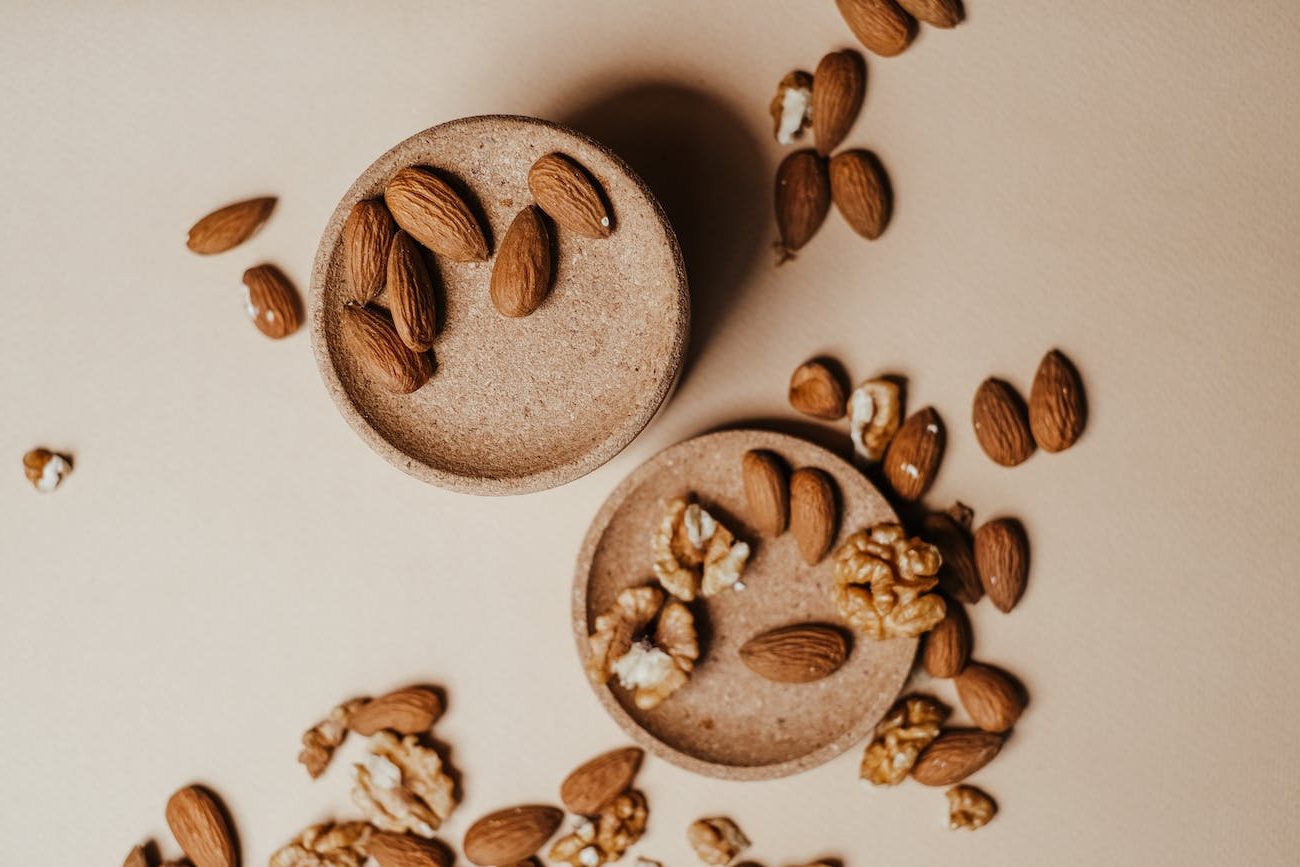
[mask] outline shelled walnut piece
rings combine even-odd
[[[290,842],[275,852],[269,860],[269,867],[362,867],[369,856],[368,844],[374,830],[370,824],[360,821],[340,822],[325,822],[308,827]]]
[[[948,790],[946,794],[949,804],[950,829],[962,828],[974,830],[984,826],[996,815],[997,805],[988,794],[977,788],[965,785],[958,785]]]
[[[391,732],[382,731],[371,737],[368,748],[370,753],[365,762],[354,765],[355,784],[352,793],[353,800],[368,820],[381,830],[399,833],[411,833],[431,839],[435,832],[456,806],[454,783],[444,770],[442,760],[434,750],[420,744],[415,734],[400,739]]]
[[[887,447],[900,426],[902,414],[902,394],[898,384],[886,379],[879,378],[865,381],[849,395],[850,434],[856,459],[863,464],[873,464],[882,460]]]
[[[42,493],[52,492],[57,488],[72,469],[72,463],[70,458],[43,448],[35,448],[24,454],[23,463],[25,476],[35,489]]]
[[[643,834],[647,823],[648,807],[644,794],[635,790],[628,790],[615,798],[592,817],[583,819],[572,832],[556,841],[548,852],[548,859],[568,863],[572,867],[595,867],[621,859],[626,852]]]
[[[302,734],[303,747],[298,756],[298,760],[307,770],[310,776],[314,779],[319,777],[327,767],[335,751],[345,740],[352,715],[370,700],[364,697],[350,700],[334,708],[327,717]]]
[[[859,776],[874,785],[897,785],[906,778],[923,750],[938,736],[942,724],[949,714],[949,709],[933,697],[913,694],[900,699],[877,726],[875,736],[864,752]]]
[[[685,605],[674,599],[666,599],[658,588],[649,585],[626,589],[619,594],[613,607],[596,618],[595,631],[589,638],[590,655],[587,664],[588,675],[594,683],[603,684],[612,676],[617,676],[623,688],[634,690],[634,701],[640,709],[654,708],[687,682],[699,654],[698,640],[692,613]]]
[[[699,594],[710,597],[729,589],[744,590],[740,580],[750,555],[750,545],[736,539],[733,533],[706,510],[682,496],[667,501],[660,523],[652,537],[653,571],[663,587],[682,601],[692,601]]]
[[[690,825],[687,832],[687,838],[700,860],[707,864],[719,867],[729,864],[744,850],[750,845],[750,841],[731,819],[723,817],[699,819]]]
[[[842,616],[856,629],[877,640],[918,636],[935,626],[945,616],[945,604],[943,598],[930,592],[937,584],[936,576],[942,561],[938,549],[918,538],[908,538],[900,524],[883,523],[851,535],[835,553],[834,573],[836,581],[834,600]]]

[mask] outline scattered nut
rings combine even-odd
[[[731,819],[723,817],[699,819],[690,825],[687,832],[687,838],[700,860],[707,864],[719,867],[729,864],[744,850],[750,845],[750,841]]]
[[[997,804],[988,794],[977,788],[966,785],[957,785],[945,793],[949,803],[949,828],[954,829],[963,828],[974,830],[984,826],[997,814]]]
[[[834,571],[836,582],[834,598],[841,615],[855,628],[877,640],[900,637],[915,637],[932,628],[945,616],[945,602],[939,595],[930,592],[937,584],[936,574],[942,561],[937,549],[918,538],[908,538],[900,525],[887,523],[873,526],[869,531],[859,531],[848,538],[835,553]]]
[[[850,432],[855,454],[861,464],[871,464],[881,461],[890,442],[899,429],[902,411],[901,389],[897,383],[887,379],[864,380],[851,394],[848,401],[848,409],[850,417]]]
[[[334,708],[327,717],[305,732],[301,739],[303,747],[298,756],[298,760],[307,770],[310,776],[314,779],[319,777],[327,767],[336,748],[342,744],[347,735],[351,718],[355,712],[367,703],[367,698],[357,698],[346,702]]]
[[[876,727],[875,737],[865,749],[860,768],[860,777],[874,785],[897,785],[905,779],[923,750],[939,735],[940,727],[949,714],[949,709],[935,698],[914,693],[899,700]]]
[[[270,867],[363,867],[369,855],[369,841],[375,830],[369,823],[359,821],[341,822],[325,822],[308,827],[290,842],[275,852],[269,860]]]
[[[925,407],[907,418],[890,443],[883,458],[884,476],[896,494],[906,500],[917,500],[929,489],[937,473],[946,443],[946,435],[942,420],[932,407]]]
[[[745,454],[742,460],[742,479],[748,506],[749,519],[761,532],[773,536],[779,535],[785,531],[789,520],[790,502],[788,471],[783,461],[775,453],[764,450],[751,450]]]
[[[800,365],[792,374],[789,386],[788,399],[791,406],[801,413],[825,420],[833,421],[844,417],[846,410],[846,399],[845,388],[840,378],[827,364],[817,360],[812,360]]]
[[[924,785],[935,786],[953,785],[960,782],[985,766],[998,754],[1005,742],[1007,735],[974,729],[950,729],[940,733],[921,754],[912,769],[912,777]]]
[[[246,292],[245,310],[259,331],[269,338],[280,339],[293,334],[299,327],[301,320],[301,305],[297,291],[286,275],[274,265],[264,264],[248,269],[243,276]]]
[[[954,680],[961,703],[974,723],[981,729],[994,732],[1004,732],[1012,728],[1023,712],[1027,703],[1027,695],[1022,684],[1010,674],[996,667],[980,663],[970,663]]]
[[[434,750],[421,745],[413,734],[400,739],[391,732],[381,731],[370,738],[368,756],[365,762],[354,765],[355,784],[352,793],[354,802],[370,822],[381,830],[402,833],[412,833],[430,839],[455,807],[454,783],[444,770],[442,760]]]
[[[238,867],[238,854],[235,834],[229,820],[227,811],[212,791],[200,786],[190,785],[175,792],[166,803],[165,817],[172,835],[194,867]]]
[[[885,57],[895,56],[903,51],[911,41],[917,29],[915,20],[893,0],[836,0],[842,16],[859,41],[872,52]]]
[[[193,252],[206,255],[227,251],[249,239],[268,219],[276,203],[275,197],[262,197],[239,202],[221,208],[203,217],[190,229],[187,240],[187,247]]]
[[[477,865],[511,865],[532,857],[556,831],[563,819],[563,811],[550,806],[533,804],[506,808],[495,811],[476,820],[465,833],[463,847],[466,858]]]
[[[557,840],[548,852],[549,859],[566,863],[574,867],[595,867],[621,859],[628,848],[638,841],[646,828],[648,809],[644,794],[635,790],[630,790],[618,796],[591,818],[581,820],[571,833]]]
[[[899,6],[916,18],[932,26],[949,29],[954,27],[964,19],[964,10],[961,0],[897,0]]]
[[[851,50],[829,52],[819,63],[814,74],[811,113],[815,121],[814,134],[817,152],[824,157],[829,157],[847,135],[858,116],[865,96],[866,80],[866,67],[861,55]]]
[[[945,617],[927,634],[922,652],[922,660],[926,671],[932,678],[950,678],[958,676],[968,663],[971,651],[972,637],[970,623],[962,603],[949,598],[945,603]]]
[[[776,245],[778,265],[795,258],[795,253],[811,240],[824,222],[831,203],[827,162],[811,149],[802,149],[787,156],[778,167],[775,184],[774,206],[780,240]]]
[[[790,145],[802,137],[804,131],[812,125],[811,108],[813,76],[802,70],[795,70],[783,77],[779,84],[775,95],[769,106],[774,125],[774,134],[777,142],[783,145]]]
[[[1020,522],[1012,518],[999,518],[986,523],[977,530],[974,540],[974,555],[982,586],[995,606],[1005,614],[1014,608],[1026,589],[1029,564],[1029,552],[1027,536]]]
[[[588,675],[594,683],[603,683],[615,675],[625,689],[634,690],[634,700],[639,708],[648,709],[655,707],[686,683],[699,655],[699,650],[693,615],[685,605],[673,598],[663,604],[664,596],[655,586],[627,588],[619,594],[614,607],[595,618],[595,631],[588,639],[590,651],[587,667]],[[653,634],[649,635],[649,625],[658,618]]]
[[[23,457],[24,471],[27,479],[37,491],[44,493],[52,492],[59,487],[63,480],[72,471],[72,461],[70,456],[61,455],[43,448],[37,448],[27,452]]]
[[[560,793],[562,802],[569,811],[581,815],[594,815],[615,798],[630,787],[641,764],[644,754],[642,749],[635,747],[626,747],[606,752],[585,762],[569,774],[561,785]]]
[[[709,598],[727,589],[744,590],[744,585],[739,581],[750,556],[750,545],[736,539],[733,533],[697,504],[679,496],[667,503],[661,523],[652,538],[653,570],[663,587],[675,596],[685,601],[692,601],[699,593]]]
[[[1058,350],[1051,350],[1041,361],[1031,388],[1028,409],[1029,423],[1035,441],[1047,452],[1059,452],[1072,446],[1082,434],[1086,422],[1087,410],[1086,399],[1081,378],[1071,361]]]
[[[411,835],[386,832],[377,832],[371,836],[369,843],[371,857],[378,863],[379,867],[450,867],[454,859],[454,854],[441,843],[416,837]]]
[[[839,527],[839,511],[837,506],[834,482],[828,474],[818,468],[804,467],[795,471],[790,480],[791,504],[790,530],[805,562],[812,566],[819,563],[831,548]]]
[[[637,637],[642,634],[657,615],[663,604],[664,594],[654,586],[626,588],[618,594],[614,606],[595,618],[593,633],[587,638],[590,652],[586,667],[590,679],[597,684],[605,683],[612,674],[613,663],[629,652]]]
[[[1008,382],[990,377],[979,386],[972,404],[972,422],[979,444],[988,457],[1000,465],[1010,467],[1021,464],[1031,456],[1035,448],[1023,399]]]
[[[442,712],[442,701],[433,689],[423,686],[411,686],[395,690],[366,703],[355,711],[349,719],[349,726],[352,731],[367,737],[385,729],[401,734],[420,734],[428,731]]]
[[[967,604],[976,604],[984,594],[975,560],[969,528],[971,513],[963,504],[957,503],[953,508],[963,515],[965,520],[957,520],[951,512],[936,512],[927,514],[922,520],[922,536],[939,549],[943,561],[938,576],[940,588],[947,594],[960,602]]]

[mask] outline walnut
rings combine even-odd
[[[685,601],[691,601],[699,594],[710,597],[729,589],[743,590],[744,586],[740,579],[750,555],[749,544],[736,540],[733,533],[697,504],[679,496],[667,503],[660,525],[652,537],[653,569],[662,586],[672,594]]]
[[[869,465],[881,460],[888,445],[900,426],[901,416],[901,392],[898,384],[886,379],[874,379],[863,382],[851,393],[848,403],[850,418],[850,432],[856,458],[860,463]]]
[[[454,783],[443,769],[442,761],[434,750],[421,745],[414,734],[400,739],[391,731],[381,731],[370,738],[367,761],[354,765],[355,783],[352,794],[354,801],[369,821],[381,830],[399,833],[412,833],[429,839],[455,807]]]
[[[687,838],[699,858],[707,864],[723,867],[733,861],[739,853],[750,845],[750,841],[733,821],[724,817],[698,819],[688,828]]]
[[[949,804],[950,828],[954,829],[963,828],[974,830],[984,826],[997,814],[997,804],[988,794],[977,788],[966,785],[958,785],[949,790],[946,794]]]
[[[811,98],[813,83],[813,76],[802,70],[795,70],[783,77],[779,84],[775,95],[769,106],[769,112],[773,119],[775,139],[782,145],[789,145],[802,136],[803,131],[812,125]]]
[[[314,779],[319,777],[327,767],[335,750],[347,737],[349,720],[354,712],[367,703],[368,698],[357,698],[344,703],[334,708],[326,718],[304,733],[301,739],[303,747],[298,756],[298,761],[305,766],[310,776]]]
[[[876,727],[875,737],[865,750],[860,769],[860,777],[874,785],[896,785],[905,779],[922,751],[938,736],[941,725],[951,711],[935,698],[914,693],[899,700]]]
[[[275,852],[270,858],[269,867],[363,867],[369,855],[368,844],[373,828],[369,823],[358,821],[340,823],[327,822],[311,826],[303,831],[292,841]]]
[[[44,448],[36,448],[25,453],[23,457],[24,471],[27,479],[38,492],[47,493],[55,490],[72,470],[72,462],[70,457],[56,453]]]
[[[644,795],[633,789],[618,796],[592,818],[582,820],[571,833],[557,840],[548,853],[550,860],[565,862],[573,867],[596,867],[622,858],[628,848],[640,838],[646,827],[648,809]]]
[[[699,655],[699,650],[693,615],[685,605],[673,598],[663,604],[664,596],[656,587],[627,588],[619,594],[614,607],[596,618],[596,632],[589,637],[591,652],[587,665],[588,674],[595,683],[603,683],[615,675],[623,687],[634,691],[634,701],[642,710],[655,707],[686,683]],[[646,633],[652,621],[656,623],[653,633]]]
[[[590,679],[597,684],[604,683],[611,675],[613,662],[628,653],[637,637],[653,620],[663,605],[663,593],[655,587],[647,585],[623,590],[616,599],[614,607],[598,616],[595,621],[595,630],[588,640],[590,652],[587,668]]]
[[[915,637],[934,627],[945,615],[945,604],[942,597],[928,592],[936,586],[941,559],[938,549],[918,538],[908,538],[900,525],[887,523],[873,526],[869,531],[859,531],[848,538],[835,553],[834,573],[836,581],[834,599],[841,614],[852,627],[877,640],[900,637]]]

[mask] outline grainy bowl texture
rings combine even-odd
[[[581,476],[612,458],[646,426],[670,394],[679,371],[689,328],[689,298],[679,248],[674,234],[654,196],[620,159],[592,140],[554,124],[526,117],[484,116],[456,120],[419,133],[396,146],[368,168],[341,200],[323,235],[312,275],[310,314],[314,351],[326,386],[345,418],[368,445],[389,461],[418,478],[449,489],[480,494],[514,494],[550,488]],[[433,347],[436,368],[431,381],[411,395],[393,395],[380,388],[349,355],[341,337],[339,313],[346,298],[341,236],[343,223],[356,201],[381,196],[388,180],[400,167],[431,166],[461,191],[487,230],[493,253],[517,211],[533,202],[527,186],[528,169],[539,156],[560,150],[580,162],[600,184],[613,211],[614,231],[608,239],[589,239],[554,227],[555,277],[549,296],[533,314],[515,320],[496,311],[488,293],[493,262],[460,263],[429,255],[437,296],[439,328]]]
[[[895,699],[911,668],[917,644],[914,639],[879,642],[854,636],[846,664],[824,680],[802,684],[774,683],[746,668],[738,651],[748,639],[771,628],[805,622],[842,624],[829,593],[834,585],[830,555],[815,566],[805,565],[789,532],[775,538],[761,536],[747,519],[741,469],[743,454],[752,449],[768,449],[782,456],[791,468],[818,467],[830,475],[837,487],[841,513],[836,546],[852,531],[896,517],[887,502],[859,471],[832,453],[802,439],[768,431],[736,430],[708,434],[668,448],[634,471],[607,500],[592,523],[580,553],[573,591],[573,627],[583,665],[588,657],[587,637],[596,616],[611,606],[620,590],[653,581],[650,539],[667,499],[693,492],[700,503],[755,548],[743,580],[747,588],[691,603],[700,627],[702,658],[687,685],[649,712],[638,708],[616,681],[594,687],[600,702],[632,738],[656,754],[694,772],[730,779],[766,779],[797,773],[834,758],[867,735]]]

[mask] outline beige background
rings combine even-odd
[[[850,41],[831,2],[550,2],[5,4],[0,40],[1,453],[0,532],[0,831],[7,863],[116,863],[138,839],[162,832],[161,807],[172,788],[196,778],[211,783],[233,806],[251,865],[306,823],[346,808],[346,768],[313,785],[293,760],[299,731],[339,698],[419,679],[446,684],[452,708],[438,729],[465,775],[466,800],[448,830],[456,841],[474,815],[504,803],[548,798],[575,761],[622,740],[581,679],[567,625],[570,569],[586,523],[615,482],[659,448],[723,423],[789,415],[782,398],[789,369],[815,351],[834,352],[860,377],[886,369],[910,376],[914,405],[935,404],[954,432],[933,500],[1023,516],[1035,545],[1030,589],[1012,616],[976,609],[978,655],[1019,672],[1034,700],[1005,755],[977,778],[1004,806],[996,824],[973,836],[945,831],[943,793],[914,785],[864,792],[856,781],[857,750],[806,776],[765,784],[721,784],[651,761],[641,781],[652,802],[652,829],[636,850],[675,867],[692,863],[682,829],[699,814],[731,813],[755,840],[754,859],[773,866],[837,854],[850,867],[888,863],[1288,863],[1296,858],[1300,760],[1294,669],[1300,663],[1296,447],[1300,149],[1300,9],[1292,2],[970,2],[970,22],[955,33],[927,31],[902,58],[870,61],[869,101],[850,141],[878,150],[897,188],[897,217],[880,243],[859,242],[835,216],[795,264],[772,269],[769,176],[781,153],[768,136],[765,102],[781,74]],[[667,413],[618,460],[562,490],[511,500],[466,499],[412,481],[368,452],[337,415],[317,377],[306,333],[272,344],[244,321],[240,272],[266,258],[305,282],[319,232],[342,191],[375,156],[417,129],[464,114],[501,111],[578,122],[635,160],[675,213],[698,294],[692,365]],[[1027,387],[1040,354],[1056,344],[1079,360],[1091,395],[1092,423],[1076,450],[1005,471],[982,457],[965,420],[974,386],[990,373]],[[183,249],[184,229],[209,207],[259,192],[282,196],[272,223],[243,250],[202,260]],[[78,470],[55,496],[38,497],[20,476],[18,456],[37,442],[74,451]]]

